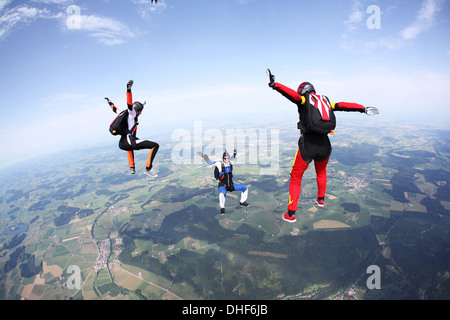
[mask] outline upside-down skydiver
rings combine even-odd
[[[128,109],[127,124],[125,132],[121,133],[121,137],[119,143],[119,148],[126,151],[128,156],[129,166],[131,170],[131,174],[135,174],[134,150],[150,149],[147,160],[145,173],[152,177],[157,177],[156,171],[152,170],[153,166],[153,161],[159,149],[159,144],[155,142],[147,140],[140,140],[136,135],[139,115],[141,115],[145,104],[138,101],[133,102],[131,89],[134,82],[131,79],[127,84],[127,105]],[[117,107],[107,98],[105,98],[109,104],[113,112],[117,113]]]

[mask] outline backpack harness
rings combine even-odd
[[[301,130],[302,134],[306,133],[311,132],[322,134],[334,133],[336,122],[335,115],[328,97],[321,95],[317,95],[313,93],[308,93],[310,94],[305,94],[305,104],[301,113],[299,108],[299,114],[300,118],[297,127]]]
[[[222,164],[222,171],[220,171],[224,174],[220,178],[220,172],[216,165],[214,171],[214,176],[216,180],[220,180],[219,181],[218,187],[223,186],[225,187],[227,191],[234,191],[234,184],[232,178],[233,165],[230,162],[230,172],[226,173],[225,170],[225,165],[222,161],[221,166]]]
[[[127,120],[129,113],[128,114],[128,109],[126,109],[121,112],[117,116],[112,122],[110,125],[109,130],[112,135],[125,135],[131,133],[135,133],[137,129],[138,122],[136,120],[134,125],[131,130],[128,130],[128,124]]]

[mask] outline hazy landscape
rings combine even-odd
[[[315,206],[317,188],[313,165],[305,173],[296,224],[289,224],[280,219],[287,207],[289,172],[297,148],[298,132],[292,122],[282,123],[253,123],[254,128],[279,128],[279,169],[277,175],[260,175],[260,165],[244,163],[235,165],[234,179],[249,186],[249,208],[239,207],[239,193],[227,193],[226,215],[219,215],[218,193],[212,167],[205,164],[174,164],[171,158],[173,143],[168,136],[154,137],[161,145],[156,161],[157,178],[153,179],[143,174],[146,151],[136,152],[137,175],[128,175],[126,155],[115,144],[70,152],[63,152],[22,165],[12,166],[0,174],[0,299],[242,299],[450,299],[449,229],[450,225],[450,131],[437,128],[426,129],[406,124],[340,122],[332,138],[333,152],[328,167],[328,185],[324,208]],[[379,266],[381,271],[381,289],[367,289],[367,268],[371,265]],[[78,266],[81,272],[80,288],[70,288],[68,266]]]

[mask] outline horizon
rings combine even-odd
[[[288,118],[278,121],[280,122],[260,119],[251,122],[251,126],[243,128],[239,126],[229,128],[227,123],[223,122],[219,125],[202,122],[200,133],[196,128],[197,123],[193,122],[180,127],[169,128],[164,132],[159,133],[154,136],[155,140],[166,145],[170,143],[171,149],[160,147],[160,153],[169,152],[173,163],[180,165],[203,165],[202,161],[197,161],[195,154],[199,150],[198,141],[196,135],[200,134],[200,139],[202,140],[201,151],[213,150],[212,157],[220,157],[223,148],[227,149],[227,131],[230,130],[234,140],[235,134],[239,134],[240,130],[244,130],[245,139],[250,139],[249,134],[257,130],[257,143],[261,149],[260,130],[265,130],[269,137],[272,130],[279,130],[279,144],[290,144],[297,145],[297,138],[289,140],[282,140],[283,135],[297,133],[299,139],[300,133],[296,126],[297,118]],[[394,124],[401,128],[410,129],[414,128],[421,129],[422,134],[436,130],[450,130],[446,125],[430,125],[433,124],[416,121],[407,121],[400,123],[391,119],[377,120],[378,115],[374,117],[369,117],[363,114],[338,113],[336,133],[329,137],[333,146],[335,138],[339,140],[339,136],[345,134],[347,126],[355,127],[362,124],[366,127],[376,128],[381,127],[388,127]],[[60,157],[75,151],[80,152],[91,150],[103,151],[108,150],[115,150],[119,156],[126,158],[124,151],[118,148],[118,137],[113,137],[107,142],[98,142],[84,146],[78,145],[51,151],[33,156],[0,168],[0,178],[16,170],[22,171],[25,167],[31,170],[39,166],[39,162],[54,162],[53,157]],[[184,143],[189,143],[193,151],[190,158],[181,161],[173,157],[174,149],[178,152],[183,152],[182,148]],[[245,162],[238,161],[240,165],[252,165],[250,156],[244,155]],[[215,134],[224,136],[223,144],[217,145]],[[244,153],[250,152],[250,140],[246,141]],[[178,140],[180,133],[188,134],[189,142],[184,138]],[[136,158],[145,154],[145,150],[136,151]],[[339,118],[339,115],[353,116],[353,119],[343,117]],[[156,164],[161,160],[161,155],[156,160]],[[270,139],[267,146],[272,146]],[[239,139],[235,143],[239,147]],[[258,125],[264,121],[264,125]],[[211,140],[211,134],[214,139]]]

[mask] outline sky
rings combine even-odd
[[[0,106],[2,113],[0,120],[0,168],[44,154],[77,147],[119,143],[107,130],[114,116],[103,97],[109,97],[120,110],[126,107],[126,82],[133,78],[133,99],[148,102],[140,119],[139,138],[152,140],[157,134],[168,134],[176,128],[192,129],[194,121],[203,121],[206,125],[225,120],[242,124],[243,119],[274,119],[281,116],[292,117],[295,126],[298,114],[294,105],[267,86],[266,68],[270,68],[277,81],[294,89],[303,81],[312,82],[319,94],[325,94],[334,102],[345,101],[378,107],[381,112],[376,121],[421,121],[445,125],[450,119],[450,0],[322,0],[312,1],[290,0],[161,0],[152,5],[149,0],[40,0],[22,1],[0,0]]]

